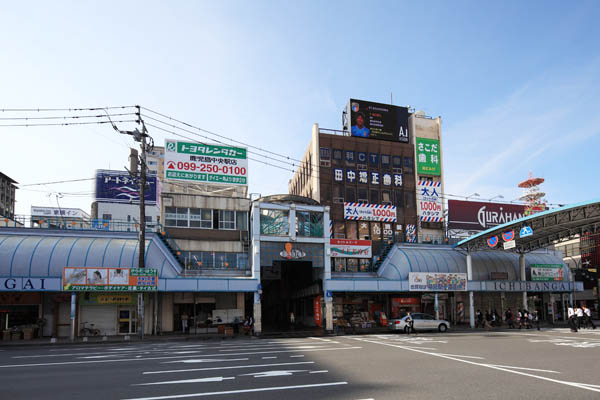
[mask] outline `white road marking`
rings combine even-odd
[[[294,373],[303,372],[307,372],[307,370],[273,370],[269,371],[265,371],[253,373],[245,374],[241,374],[238,376],[252,376],[255,378],[266,378],[270,377],[289,376],[293,375]]]
[[[485,364],[487,365],[497,367],[507,368],[521,370],[525,370],[539,372],[543,372],[560,374],[560,372],[551,370],[538,369],[521,367],[510,366],[493,364]]]
[[[278,357],[274,356],[267,356],[263,357],[260,358],[264,359],[275,359]]]
[[[437,350],[437,348],[423,347],[419,346],[419,347],[414,346],[410,346],[404,345],[407,347],[419,349],[432,350]]]
[[[559,380],[546,377],[518,371],[511,367],[509,368],[497,366],[490,364],[480,363],[449,356],[424,351],[420,349],[408,348],[404,346],[382,342],[378,342],[365,339],[353,338],[353,339],[370,343],[383,345],[420,353],[425,354],[460,362],[477,366],[479,366],[520,375],[531,377],[537,379],[565,385],[600,393],[600,388],[591,387],[589,384]]]
[[[281,363],[263,364],[247,365],[233,366],[211,367],[204,368],[182,369],[175,370],[155,371],[151,371],[143,372],[143,374],[154,374],[177,373],[193,372],[202,371],[222,370],[233,369],[258,368],[265,367],[282,366],[295,365],[314,364],[313,360],[308,362],[301,362]]]
[[[319,370],[317,371],[310,371],[309,373],[311,374],[326,373],[329,371],[327,370]]]
[[[136,384],[132,384],[132,386],[139,386],[156,385],[177,384],[194,383],[217,382],[221,382],[225,380],[231,380],[236,378],[234,377],[210,377],[208,378],[202,378],[182,380],[172,381],[153,382],[149,383]]]
[[[290,358],[301,358],[305,356],[303,355],[294,355],[290,356]]]
[[[315,349],[322,348],[319,346],[323,346],[328,345],[324,343],[322,344],[305,345],[301,346],[289,346],[284,348],[291,349],[303,350],[306,349]],[[282,347],[280,346],[276,346],[278,347],[247,347],[243,349],[257,349],[261,350],[272,349],[277,349]],[[223,349],[218,351],[222,352],[232,352],[239,351],[239,349]]]
[[[165,357],[159,357],[135,358],[124,359],[104,360],[69,361],[48,363],[22,364],[16,364],[0,365],[0,368],[14,368],[40,366],[49,366],[72,365],[85,364],[119,362],[141,361],[154,360],[161,360],[194,357],[197,356],[169,356]],[[282,353],[297,352],[297,350],[278,350],[274,351],[261,352],[244,352],[235,354],[231,354],[232,356],[239,355],[272,354],[275,353]],[[362,347],[355,347],[324,348],[304,350],[305,352],[324,351],[331,351],[348,350],[361,349]],[[202,357],[223,357],[225,354],[206,354]]]
[[[326,342],[334,342],[333,340],[329,339],[314,337],[309,337],[309,339],[321,341]]]
[[[348,384],[348,382],[331,382],[327,383],[313,384],[302,385],[286,386],[274,387],[256,388],[235,390],[216,392],[193,393],[189,394],[173,395],[161,396],[155,397],[133,398],[123,400],[160,400],[185,398],[220,395],[259,392],[269,391],[288,390],[308,388],[333,386],[344,385]]]
[[[478,359],[485,359],[484,357],[476,356],[460,355],[452,354],[440,353],[436,353],[438,354],[446,356],[457,357],[467,358]],[[422,347],[421,349],[423,349]]]
[[[175,361],[163,362],[163,364],[172,363],[202,363],[221,362],[242,361],[246,361],[250,359],[246,358],[238,358],[236,359],[195,359],[179,360]]]

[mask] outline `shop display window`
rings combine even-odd
[[[346,221],[346,235],[348,239],[358,239],[358,237],[357,222],[353,221]]]
[[[334,258],[334,271],[337,272],[346,272],[346,259],[344,258]]]
[[[266,235],[284,236],[289,234],[289,210],[277,210],[261,209],[260,220],[261,234]]]
[[[296,211],[296,232],[298,236],[309,237],[323,237],[323,212],[300,211]]]
[[[365,258],[361,259],[359,259],[359,268],[360,272],[367,272],[371,271],[371,259]]]
[[[348,258],[347,260],[347,264],[346,268],[347,272],[358,272],[358,263],[359,265],[358,259],[352,258]]]

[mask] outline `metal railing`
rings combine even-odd
[[[140,228],[140,224],[135,222],[120,220],[86,219],[58,216],[48,216],[47,217],[18,215],[12,220],[5,218],[0,218],[0,228],[17,228],[40,229],[65,230],[83,230],[104,231],[127,232],[138,232]],[[161,232],[163,229],[161,224],[149,222],[145,224],[145,230],[152,232]]]

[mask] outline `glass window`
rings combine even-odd
[[[323,213],[317,212],[303,211],[297,210],[296,215],[296,232],[298,236],[313,237],[323,237],[324,232],[323,229]]]
[[[408,173],[412,173],[413,169],[413,158],[411,157],[404,157],[404,171]]]
[[[402,157],[400,156],[392,156],[392,162],[393,168],[402,168]]]
[[[276,210],[262,209],[260,217],[261,234],[268,235],[273,235],[284,236],[289,234],[289,210]]]
[[[248,213],[244,211],[236,211],[236,226],[238,230],[248,230]]]
[[[103,214],[102,217],[103,220],[108,220],[108,221],[112,220],[112,214]]]
[[[342,159],[342,150],[338,149],[333,149],[333,159],[336,160],[341,161]]]
[[[227,210],[219,210],[219,229],[230,230],[234,230],[235,228],[235,211]]]
[[[368,240],[369,240],[370,236],[369,226],[369,222],[361,221],[359,222],[358,223],[359,235],[359,239]]]
[[[358,191],[358,202],[367,203],[368,203],[368,190],[359,188]]]
[[[413,193],[411,192],[405,192],[405,202],[404,204],[405,208],[413,208],[414,206]]]
[[[334,238],[345,238],[345,226],[344,222],[335,222],[334,225]]]
[[[346,187],[345,194],[345,198],[344,196],[345,202],[356,202],[355,192],[356,194],[355,188],[351,187]]]
[[[174,207],[165,207],[165,225],[168,226],[176,226],[176,217],[177,219],[176,212],[176,208]]]
[[[370,190],[370,203],[373,204],[378,204],[379,202],[379,191],[377,190]]]
[[[358,234],[357,225],[356,221],[346,221],[346,233],[347,239],[358,239]]]
[[[346,272],[346,259],[344,258],[334,258],[334,271],[337,272]]]
[[[359,259],[359,271],[362,272],[369,272],[371,269],[371,260],[367,258],[361,258],[363,259]]]
[[[346,264],[346,268],[347,272],[358,272],[358,259],[354,258],[348,258]]]
[[[381,196],[382,196],[381,200],[383,204],[390,204],[391,202],[391,196],[390,191],[387,191],[385,190],[381,192]]]
[[[190,227],[196,227],[208,229],[212,229],[212,210],[206,209],[190,208]]]
[[[390,157],[391,156],[382,154],[381,157],[381,167],[384,169],[389,169],[390,165]]]
[[[329,148],[321,147],[320,150],[320,159],[323,160],[330,160],[331,154],[330,150]]]

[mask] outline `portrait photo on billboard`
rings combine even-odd
[[[409,139],[408,132],[408,109],[404,107],[352,99],[349,103],[350,127],[350,132],[352,136],[357,137],[370,138],[408,143]]]

